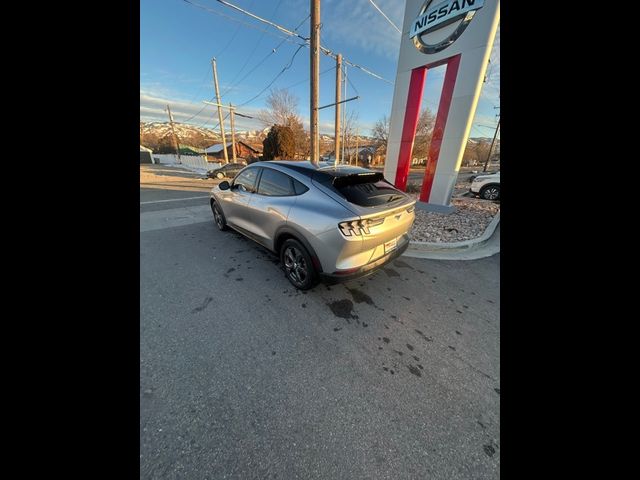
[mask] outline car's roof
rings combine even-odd
[[[254,163],[254,165],[261,165],[268,166],[269,164],[276,165],[292,170],[309,177],[316,177],[320,176],[331,177],[339,177],[356,174],[373,172],[371,170],[360,167],[344,165],[334,166],[333,162],[319,162],[318,169],[309,161],[264,161]]]

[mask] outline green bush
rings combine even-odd
[[[269,131],[267,136],[263,142],[263,155],[265,160],[284,159],[294,159],[296,147],[294,134],[291,128],[286,126],[274,125]]]

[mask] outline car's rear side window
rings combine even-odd
[[[292,179],[294,186],[295,193],[296,195],[300,195],[308,191],[310,189],[309,188],[300,182],[294,179]]]
[[[271,196],[288,196],[295,195],[295,191],[293,187],[291,177],[281,172],[268,168],[263,168],[261,177],[259,183],[257,193],[262,195]]]

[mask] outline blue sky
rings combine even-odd
[[[190,0],[219,14],[198,8],[181,0],[140,0],[140,121],[168,121],[164,106],[170,105],[175,121],[212,128],[217,124],[217,111],[208,105],[196,116],[203,106],[202,100],[211,100],[214,94],[211,58],[216,56],[222,102],[237,105],[250,101],[237,110],[250,115],[263,108],[269,89],[252,101],[290,61],[292,65],[274,82],[271,88],[287,88],[300,98],[299,111],[308,128],[309,108],[309,49],[302,47],[291,62],[300,41],[286,37],[275,29],[250,18],[213,0]],[[401,36],[367,0],[321,0],[321,44],[393,82]],[[393,86],[351,67],[347,67],[347,97],[359,95],[361,99],[345,104],[348,113],[353,110],[358,112],[360,133],[368,135],[375,122],[391,110]],[[232,3],[292,30],[300,24],[299,33],[306,37],[309,33],[309,4],[309,0],[227,0]],[[487,81],[483,86],[471,136],[492,136],[499,104],[500,56],[500,34],[499,30],[492,52]],[[334,102],[335,78],[335,60],[321,54],[320,78],[320,106]],[[444,69],[440,68],[428,72],[423,104],[436,112]],[[377,4],[396,25],[402,27],[404,0],[375,0]],[[321,133],[333,134],[333,108],[320,110]],[[240,130],[262,128],[257,121],[236,117],[236,128]]]

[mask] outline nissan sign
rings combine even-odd
[[[484,0],[445,0],[432,7],[433,0],[428,0],[424,4],[417,18],[413,21],[409,34],[409,38],[412,38],[416,47],[424,53],[435,53],[444,49],[454,42],[463,32],[473,17],[476,10],[480,9],[484,4]],[[422,40],[422,35],[437,30],[455,22],[459,20],[460,23],[453,33],[443,40],[436,44],[430,45],[426,43]]]

